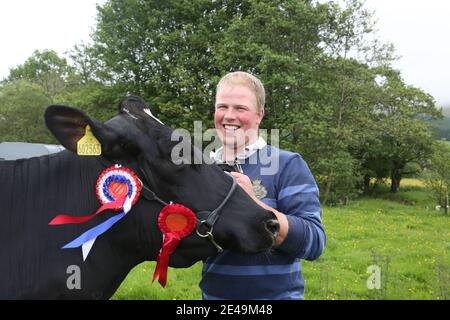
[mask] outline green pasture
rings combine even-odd
[[[323,212],[323,220],[327,235],[327,244],[324,253],[317,261],[303,261],[303,270],[306,284],[305,299],[450,299],[450,213],[446,216],[443,211],[436,211],[432,197],[422,185],[411,180],[406,182],[399,193],[394,195],[387,192],[383,188],[370,197],[363,197],[344,207],[324,207]],[[168,285],[163,290],[157,282],[150,284],[155,262],[146,262],[133,269],[112,299],[202,299],[198,285],[201,272],[201,262],[188,269],[169,269]],[[377,266],[380,273],[379,289],[369,289],[367,282],[373,274],[368,272],[369,266]]]

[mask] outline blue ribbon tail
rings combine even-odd
[[[63,249],[80,247],[86,242],[104,233],[123,217],[127,214],[123,212],[112,217],[100,224],[88,230],[72,241],[64,246]]]

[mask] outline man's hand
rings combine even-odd
[[[236,172],[230,172],[231,175],[234,176],[237,182],[250,196],[256,203],[265,209],[274,213],[280,225],[280,230],[276,240],[276,244],[279,245],[283,242],[286,237],[288,232],[289,226],[286,216],[282,213],[271,207],[260,200],[256,196],[254,192],[252,183],[249,177],[243,174]]]
[[[254,192],[252,183],[250,179],[247,175],[237,172],[230,172],[231,175],[235,177],[237,183],[252,197],[255,201],[258,200]]]

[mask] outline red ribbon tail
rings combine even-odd
[[[154,273],[152,280],[152,284],[157,278],[160,284],[163,288],[166,286],[167,280],[168,259],[168,255],[163,255],[165,256],[159,255],[157,261],[157,266]]]
[[[125,195],[112,202],[109,202],[103,205],[93,214],[86,216],[81,217],[62,214],[58,215],[49,222],[49,225],[74,224],[77,224],[85,222],[90,220],[102,212],[109,209],[115,209],[119,207],[123,207],[124,204],[127,197],[127,195]]]
[[[164,233],[164,242],[160,253],[157,259],[157,263],[154,274],[152,280],[152,284],[158,277],[158,281],[162,287],[165,287],[167,280],[167,276],[169,260],[169,256],[174,252],[179,243],[181,239],[176,233]]]

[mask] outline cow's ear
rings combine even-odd
[[[102,123],[96,120],[92,119],[83,112],[79,110],[70,107],[58,105],[51,105],[46,109],[45,116],[45,121],[46,125],[55,138],[66,148],[76,153],[77,151],[77,144],[80,139],[85,136],[86,130],[86,126],[89,125],[94,135],[102,144],[102,140],[107,139],[107,131]]]

